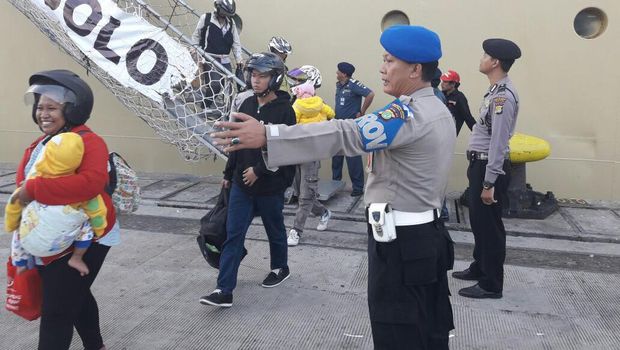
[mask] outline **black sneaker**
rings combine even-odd
[[[199,302],[204,305],[208,305],[224,307],[232,307],[233,295],[231,294],[223,294],[221,290],[217,289],[210,294],[200,298]]]
[[[275,287],[282,283],[282,282],[290,277],[289,267],[285,267],[280,269],[277,274],[273,272],[273,271],[269,273],[262,283],[262,287],[269,288]]]

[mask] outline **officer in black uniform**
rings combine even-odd
[[[515,60],[521,56],[521,51],[514,42],[504,39],[488,39],[483,42],[484,54],[480,61],[479,71],[488,77],[490,85],[480,108],[480,119],[473,129],[467,153],[469,164],[467,172],[469,183],[469,211],[470,221],[475,240],[475,245],[473,254],[474,260],[468,269],[452,273],[454,278],[479,282],[475,285],[459,290],[461,296],[473,298],[501,298],[503,289],[504,264],[506,247],[505,231],[502,219],[502,208],[506,203],[510,164],[509,159],[509,139],[513,135],[519,108],[519,98],[516,90],[507,74]]]

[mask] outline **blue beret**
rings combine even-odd
[[[502,60],[513,60],[517,59],[521,56],[521,52],[519,47],[513,42],[509,40],[503,39],[488,39],[483,42],[483,50],[490,56],[497,59]]]
[[[400,25],[396,25],[389,28],[382,33],[380,40],[381,46],[391,55],[399,59],[409,63],[425,63],[437,61],[442,57],[440,38],[436,33],[422,26]]]
[[[338,70],[343,73],[349,76],[350,77],[352,76],[355,70],[355,67],[351,64],[347,62],[340,62],[337,66]]]

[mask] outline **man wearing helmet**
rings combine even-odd
[[[217,61],[225,68],[229,71],[233,71],[230,56],[231,50],[238,65],[241,65],[243,61],[242,50],[238,30],[235,22],[233,18],[236,12],[236,5],[234,0],[214,0],[214,13],[206,13],[201,16],[192,35],[192,41]],[[206,92],[207,105],[213,104],[212,96],[220,92],[222,88],[219,81],[222,77],[208,61],[203,65],[203,71],[209,73],[203,78],[209,82],[209,91]]]
[[[288,55],[292,52],[292,48],[290,44],[284,38],[280,37],[272,37],[268,45],[270,51],[280,57],[283,62],[286,62]],[[251,86],[246,86],[247,90],[241,92],[236,95],[231,106],[231,112],[237,112],[242,103],[248,98],[254,94]],[[283,79],[279,90],[289,93],[291,87],[289,83],[288,79]],[[285,64],[285,74],[288,70]]]
[[[224,172],[222,187],[231,188],[227,215],[227,238],[223,245],[220,261],[220,267],[216,289],[210,294],[200,298],[200,304],[227,307],[232,306],[232,293],[236,285],[238,269],[243,255],[245,235],[256,212],[261,216],[270,243],[271,271],[263,281],[262,286],[268,288],[277,286],[290,276],[287,261],[287,239],[283,216],[284,190],[291,184],[294,173],[294,166],[267,168],[263,159],[261,149],[255,148],[230,153]],[[295,124],[296,117],[287,93],[279,90],[285,70],[282,60],[274,53],[261,53],[250,56],[245,68],[246,84],[252,88],[254,95],[248,98],[241,104],[239,111],[247,114],[264,124],[282,124],[291,125]]]
[[[242,51],[238,30],[233,17],[236,11],[235,0],[214,0],[215,16],[210,13],[203,14],[200,18],[192,37],[193,42],[198,45],[206,52],[211,54],[215,58],[225,67],[231,71],[231,62],[229,57],[231,50],[237,62],[243,62]]]
[[[467,99],[463,93],[458,89],[460,85],[460,76],[455,70],[448,70],[447,72],[441,75],[441,88],[447,100],[447,106],[455,120],[457,137],[461,128],[464,122],[471,131],[476,122],[470,112]]]
[[[278,36],[271,37],[269,44],[269,51],[277,55],[281,58],[283,62],[286,62],[288,55],[292,52],[292,48],[289,42],[283,38]]]
[[[288,67],[286,67],[286,60],[288,56],[292,51],[292,48],[289,42],[283,38],[278,36],[273,36],[268,44],[270,52],[276,54],[285,64],[285,73],[288,71]],[[290,89],[291,87],[288,82],[287,79],[283,79],[281,84],[280,89],[285,92],[290,93]]]
[[[119,242],[120,229],[116,222],[115,211],[109,194],[104,189],[108,180],[108,150],[104,140],[85,125],[90,116],[93,106],[93,93],[89,86],[74,73],[66,70],[52,70],[36,73],[30,77],[26,102],[32,105],[32,118],[43,134],[27,148],[17,169],[16,180],[17,190],[15,196],[23,205],[33,201],[48,205],[63,205],[86,201],[99,195],[103,198],[107,212],[107,226],[102,236],[96,238],[88,248],[83,258],[89,270],[89,274],[83,277],[67,264],[71,256],[71,248],[55,256],[34,259],[42,282],[43,302],[41,308],[41,317],[38,349],[51,349],[58,350],[69,349],[75,327],[86,349],[104,349],[100,328],[97,303],[90,290],[110,248]],[[66,132],[79,133],[83,141],[83,156],[79,167],[74,174],[52,178],[37,177],[26,179],[48,141],[54,136]]]

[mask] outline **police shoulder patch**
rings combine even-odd
[[[495,107],[495,111],[493,112],[496,114],[501,114],[503,111],[503,107],[507,100],[507,98],[505,97],[496,97],[493,99],[493,103]]]
[[[392,142],[400,129],[404,124],[408,118],[413,117],[412,112],[407,106],[404,106],[400,100],[397,99],[392,102],[383,108],[370,114],[365,115],[360,117],[355,120],[357,124],[360,134],[362,143],[365,151],[370,152],[387,148]]]

